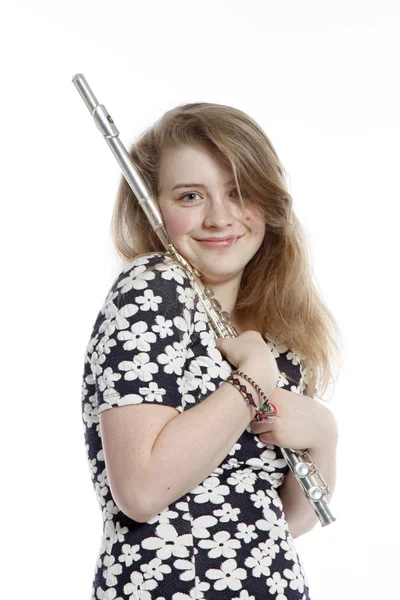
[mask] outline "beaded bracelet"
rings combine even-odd
[[[258,407],[253,398],[252,393],[248,392],[247,388],[239,379],[234,377],[234,373],[236,373],[237,372],[232,372],[229,376],[226,381],[230,383],[240,391],[248,403],[251,405],[258,411]]]
[[[230,374],[226,381],[230,383],[240,391],[248,403],[256,409],[255,421],[263,421],[267,419],[273,421],[277,412],[275,406],[270,404],[267,397],[258,385],[246,374],[238,370],[236,370]],[[264,402],[259,408],[255,402],[251,393],[247,389],[247,388],[239,379],[234,377],[235,373],[241,376],[251,383],[260,394]]]
[[[241,376],[252,384],[259,394],[264,401],[257,411],[255,418],[256,421],[263,421],[268,419],[272,422],[277,414],[277,410],[275,405],[271,404],[267,396],[253,379],[251,379],[247,374],[237,369],[233,372]]]

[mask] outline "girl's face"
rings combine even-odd
[[[188,146],[183,144],[165,149],[159,176],[159,204],[170,240],[178,251],[182,255],[203,274],[208,283],[221,283],[235,278],[240,282],[243,270],[262,244],[265,232],[265,225],[260,213],[242,191],[246,211],[243,213],[238,193],[235,186],[232,173],[222,162],[213,150],[201,144]],[[235,238],[236,242],[223,245],[215,245],[204,243],[205,238]]]

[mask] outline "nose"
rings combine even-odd
[[[212,202],[207,203],[206,213],[204,221],[205,226],[210,227],[218,227],[223,228],[233,224],[236,220],[229,210],[226,204],[223,200],[210,201]]]

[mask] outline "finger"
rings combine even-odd
[[[273,426],[277,417],[276,416],[272,416],[265,419],[266,420],[260,422],[253,420],[250,425],[251,431],[256,434],[261,433],[262,433],[273,430]]]
[[[275,439],[274,432],[272,431],[268,432],[264,432],[260,434],[259,435],[258,437],[261,442],[269,444],[274,444],[275,446]]]

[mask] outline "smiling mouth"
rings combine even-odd
[[[204,240],[195,240],[202,244],[211,247],[228,247],[232,246],[235,241],[239,239],[241,239],[239,237],[235,239],[234,237],[230,238],[229,238],[221,240],[216,239]]]

